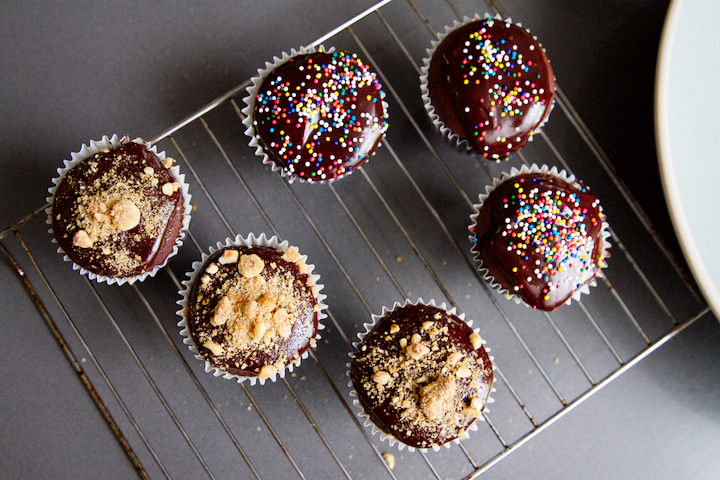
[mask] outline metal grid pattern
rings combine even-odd
[[[331,185],[289,184],[260,163],[248,146],[242,123],[242,97],[248,81],[152,140],[176,160],[190,185],[195,210],[186,245],[162,272],[140,284],[120,287],[96,284],[72,271],[49,243],[43,207],[1,234],[3,252],[15,259],[20,278],[140,474],[147,477],[234,478],[476,478],[660,346],[708,310],[613,169],[612,165],[559,87],[556,108],[543,132],[510,162],[498,165],[451,151],[435,137],[425,116],[416,84],[424,51],[446,20],[476,14],[451,1],[441,5],[383,1],[314,42],[354,51],[371,64],[388,94],[391,127],[376,156],[355,174]],[[421,297],[454,306],[480,327],[497,364],[494,401],[469,439],[438,452],[411,452],[391,448],[359,423],[347,386],[346,365],[352,342],[370,315],[396,302]],[[330,308],[320,344],[294,373],[272,384],[251,387],[207,375],[177,334],[175,304],[185,273],[207,248],[226,237],[250,233],[275,235],[299,247],[320,274]],[[536,312],[507,301],[487,287],[473,264],[466,233],[473,202],[493,177],[513,166],[532,163],[555,165],[577,174],[599,194],[612,228],[610,267],[591,295],[551,313]],[[412,14],[414,28],[395,31],[395,18]],[[381,458],[384,451],[396,455],[396,468],[391,470]],[[491,2],[490,10],[508,16],[497,2]]]

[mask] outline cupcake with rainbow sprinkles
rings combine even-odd
[[[534,165],[517,170],[513,168],[509,174],[504,173],[489,186],[474,207],[475,213],[471,216],[470,239],[473,243],[472,250],[480,271],[491,286],[515,301],[545,311],[551,311],[573,299],[579,300],[582,293],[589,293],[589,287],[596,285],[596,277],[601,277],[610,245],[607,240],[610,235],[603,211],[598,199],[584,183],[565,171]]]
[[[356,54],[319,48],[291,50],[259,70],[249,86],[244,108],[246,132],[259,157],[291,182],[295,180],[320,183],[333,181],[348,175],[365,163],[374,153],[388,127],[387,103],[383,100],[385,95],[375,73]]]

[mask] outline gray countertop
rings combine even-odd
[[[288,184],[265,169],[248,145],[235,106],[242,106],[242,93],[158,142],[158,148],[179,159],[196,205],[187,242],[164,270],[140,284],[119,286],[88,282],[55,252],[42,211],[56,168],[85,142],[115,133],[150,140],[248,79],[273,56],[309,44],[375,4],[371,1],[314,2],[221,0],[78,2],[0,2],[0,243],[18,263],[48,314],[43,316],[5,255],[0,256],[0,317],[6,350],[0,373],[0,469],[2,478],[131,478],[139,474],[81,379],[91,384],[146,473],[153,478],[464,478],[506,450],[510,454],[483,473],[482,478],[718,478],[720,472],[720,325],[684,273],[684,263],[661,195],[653,130],[653,96],[656,55],[668,2],[503,0],[501,8],[537,35],[550,57],[562,94],[544,131],[510,164],[495,165],[452,151],[434,135],[421,104],[417,68],[436,33],[462,15],[490,12],[500,4],[468,1],[394,0],[323,42],[357,52],[377,69],[388,94],[390,126],[385,144],[362,170],[331,185]],[[453,303],[479,326],[501,370],[488,416],[462,445],[423,454],[392,448],[356,421],[345,374],[349,345],[370,315],[407,297]],[[283,381],[252,387],[208,375],[181,342],[175,314],[178,284],[202,251],[231,235],[252,233],[276,234],[298,246],[321,275],[332,315],[316,352]],[[470,205],[494,175],[524,162],[568,166],[600,195],[614,234],[607,276],[587,297],[548,315],[518,306],[485,289],[471,267],[467,233]],[[394,452],[397,467],[390,473],[378,457],[381,452]],[[642,209],[658,233],[654,240],[636,213]],[[68,350],[61,350],[44,319],[55,325]],[[665,342],[627,371],[622,366]],[[625,371],[601,389],[606,377]]]

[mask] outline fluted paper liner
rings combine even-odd
[[[579,188],[575,175],[570,174],[563,169],[559,171],[556,166],[550,167],[546,165],[539,166],[534,163],[530,166],[523,166],[519,169],[514,167],[508,172],[503,172],[499,177],[493,178],[493,185],[486,185],[486,192],[479,195],[478,203],[473,205],[474,213],[470,216],[471,222],[469,229],[472,233],[469,237],[471,242],[475,244],[475,228],[477,224],[477,219],[484,202],[496,187],[511,178],[526,173],[533,173],[550,174],[566,182],[574,187]],[[599,268],[593,278],[576,290],[574,294],[566,301],[564,305],[570,305],[573,299],[579,301],[583,294],[590,294],[590,288],[597,285],[596,279],[604,276],[602,269],[608,267],[604,259],[610,256],[608,251],[611,246],[607,239],[611,236],[609,225],[605,220],[606,215],[602,214],[602,220],[601,239],[603,243],[602,254],[598,264]],[[532,307],[518,295],[502,287],[483,265],[483,261],[479,257],[479,253],[475,253],[474,259],[478,264],[478,269],[489,286],[516,303]]]
[[[182,282],[184,289],[179,292],[182,298],[176,303],[182,308],[176,312],[183,319],[176,325],[181,328],[180,335],[184,337],[183,341],[196,358],[204,363],[205,372],[211,373],[216,377],[221,376],[226,379],[235,379],[239,384],[247,380],[252,386],[258,382],[263,386],[266,380],[259,379],[255,376],[242,376],[227,372],[207,361],[199,352],[191,333],[187,319],[188,296],[196,277],[210,256],[222,248],[237,246],[263,246],[270,247],[283,252],[291,246],[287,240],[280,242],[275,235],[268,239],[264,233],[257,236],[252,233],[245,238],[238,234],[235,238],[226,238],[225,243],[217,242],[216,247],[210,247],[208,253],[203,253],[200,261],[193,262],[191,271],[187,273],[188,278]],[[319,283],[320,276],[314,272],[315,265],[306,263],[307,255],[301,255],[301,261],[307,264],[307,274],[311,278],[318,293],[316,299],[317,304],[320,308],[317,314],[318,323],[317,332],[314,338],[316,343],[321,337],[319,332],[325,328],[321,321],[328,316],[324,311],[328,307],[324,302],[327,296],[320,292],[325,287]],[[287,372],[293,372],[294,368],[300,365],[302,360],[308,358],[310,347],[300,356],[300,361],[296,365],[292,362],[268,378],[276,383],[277,378],[284,378]]]
[[[148,277],[152,277],[167,264],[168,260],[175,255],[183,244],[190,222],[192,207],[190,203],[191,198],[185,178],[177,165],[173,164],[168,170],[180,185],[184,201],[184,215],[182,225],[177,237],[172,251],[168,254],[163,263],[146,272],[130,277],[110,277],[94,273],[78,265],[67,256],[62,248],[58,246],[57,252],[62,254],[65,261],[72,263],[73,270],[79,270],[82,275],[86,275],[90,279],[102,283],[122,285],[126,283],[131,284],[137,281],[143,281]],[[52,242],[57,244],[52,227],[52,208],[55,192],[68,171],[86,159],[91,157],[103,149],[112,149],[131,142],[128,135],[121,137],[115,134],[110,137],[104,136],[98,141],[91,140],[87,145],[83,144],[80,151],[71,153],[71,160],[64,160],[64,166],[57,169],[58,176],[52,180],[53,186],[48,189],[50,195],[46,200],[50,205],[46,210],[47,222],[51,227],[49,231],[53,236]],[[149,150],[153,152],[162,163],[166,158],[165,151],[157,152],[157,147],[137,137],[132,142],[144,145]]]
[[[439,305],[432,299],[425,303],[422,298],[418,298],[414,303],[407,298],[404,303],[395,302],[391,310],[384,306],[380,315],[372,314],[370,322],[362,324],[366,331],[357,333],[359,340],[352,343],[354,351],[349,353],[351,357],[374,327],[386,314],[410,305],[423,305],[435,307],[445,311],[449,314],[455,316],[468,325],[475,333],[479,334],[480,328],[472,328],[473,320],[465,320],[465,313],[458,313],[455,307],[448,310],[444,302]],[[363,426],[371,428],[372,435],[378,434],[380,439],[389,443],[391,447],[397,446],[401,452],[406,446],[410,452],[418,450],[424,453],[431,449],[410,446],[405,444],[393,435],[385,432],[374,423],[363,407],[358,398],[351,380],[347,385],[352,389],[349,396],[354,397],[353,404],[358,410],[357,416],[364,420]],[[469,438],[469,431],[477,431],[477,420],[486,421],[482,415],[461,432],[458,437],[441,445],[434,445],[430,448],[434,451],[439,451],[441,447],[448,448],[454,443],[459,444],[461,440]],[[497,390],[491,384],[485,407],[481,413],[489,412],[487,405],[495,401],[490,395]],[[486,340],[481,336],[483,347],[487,353],[491,362],[493,371],[496,369],[493,356],[489,355],[491,349],[485,346]],[[350,374],[351,363],[347,363],[348,371],[346,375]]]

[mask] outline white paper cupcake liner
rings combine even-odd
[[[192,207],[190,203],[189,185],[185,181],[185,175],[181,174],[178,166],[174,163],[168,170],[178,183],[183,194],[184,204],[184,215],[182,225],[177,237],[172,251],[167,256],[163,263],[144,273],[130,277],[110,277],[94,273],[78,265],[69,258],[61,247],[57,248],[58,253],[62,254],[65,261],[72,263],[72,268],[92,280],[102,283],[122,285],[126,283],[131,284],[137,281],[143,281],[148,277],[152,277],[165,266],[170,258],[176,255],[183,242],[190,223]],[[91,140],[88,145],[82,144],[80,151],[71,153],[71,160],[64,160],[64,166],[57,169],[58,176],[52,180],[53,186],[48,189],[49,195],[46,200],[50,205],[46,210],[47,217],[46,222],[51,226],[49,232],[54,235],[52,241],[57,244],[52,227],[52,206],[55,193],[62,180],[69,170],[84,160],[91,157],[103,149],[112,149],[131,142],[128,135],[121,137],[114,134],[109,138],[104,135],[100,141]],[[132,142],[144,145],[158,157],[162,163],[166,158],[165,151],[157,152],[157,147],[137,137]]]
[[[477,431],[477,421],[485,421],[483,414],[474,421],[456,438],[441,445],[435,445],[430,448],[422,448],[410,446],[397,439],[394,435],[385,432],[374,423],[363,407],[351,380],[347,384],[351,389],[350,396],[355,398],[352,403],[358,410],[357,414],[363,421],[364,426],[370,428],[372,435],[379,435],[380,439],[388,442],[391,447],[396,447],[401,451],[406,447],[410,453],[418,450],[424,453],[430,450],[438,452],[442,448],[450,448],[453,443],[458,444],[463,440],[469,438],[469,431]],[[352,343],[354,351],[349,353],[350,358],[374,327],[385,315],[397,309],[412,305],[425,305],[439,308],[463,321],[472,329],[473,320],[465,320],[465,313],[458,313],[455,307],[448,310],[444,302],[437,306],[432,299],[425,303],[422,298],[418,298],[414,303],[407,298],[404,303],[395,302],[392,308],[383,307],[381,314],[371,314],[371,321],[363,324],[365,331],[357,333],[359,340]],[[491,383],[489,393],[483,413],[489,412],[488,405],[496,401],[489,395],[497,391]],[[491,349],[486,346],[486,340],[481,336],[483,346],[488,355],[492,365],[492,370],[495,371],[494,357],[490,353]],[[347,363],[348,371],[346,375],[350,376],[351,363]],[[479,334],[481,328],[473,328],[473,332]]]
[[[205,372],[211,373],[216,377],[221,376],[226,379],[235,379],[239,384],[246,381],[253,385],[259,383],[263,386],[266,380],[260,379],[256,376],[245,376],[233,374],[225,371],[206,360],[200,353],[192,336],[187,319],[188,296],[196,277],[209,257],[217,251],[227,247],[236,246],[265,246],[284,252],[291,246],[287,240],[280,242],[275,235],[268,239],[264,233],[258,236],[252,233],[245,238],[238,234],[235,238],[226,238],[225,243],[217,242],[216,247],[210,247],[208,253],[203,253],[200,261],[193,262],[191,271],[187,273],[188,278],[181,282],[185,288],[180,291],[181,298],[177,303],[181,308],[176,313],[183,319],[176,324],[181,328],[180,333],[183,338],[183,342],[199,361],[204,363]],[[316,336],[310,341],[311,345],[300,357],[300,361],[296,364],[289,362],[287,366],[279,370],[269,378],[272,382],[276,382],[277,378],[284,378],[287,372],[292,373],[295,367],[300,365],[302,360],[306,359],[309,355],[309,350],[315,346],[321,337],[319,332],[325,328],[322,322],[327,316],[325,312],[327,306],[324,302],[326,295],[321,293],[324,286],[319,283],[320,276],[314,272],[315,265],[306,263],[307,255],[301,255],[301,261],[307,264],[307,273],[314,283],[317,293],[316,301],[320,308],[317,313],[318,322]]]
[[[423,60],[423,65],[421,69],[420,83],[421,95],[425,109],[432,123],[436,130],[447,144],[452,148],[459,151],[469,153],[475,152],[480,154],[483,152],[476,152],[468,140],[462,138],[448,127],[441,120],[438,114],[436,113],[431,101],[427,84],[430,63],[437,47],[451,32],[470,23],[487,18],[491,18],[498,21],[513,24],[511,17],[504,18],[499,14],[493,16],[487,13],[484,16],[476,15],[472,18],[465,16],[462,21],[455,20],[453,26],[445,26],[445,33],[438,33],[438,39],[431,42],[431,48],[428,48],[426,56]],[[532,141],[535,134],[539,133],[548,120],[555,105],[554,97],[549,113],[534,131],[533,135],[529,136],[528,141]],[[514,23],[518,27],[522,27],[522,23]],[[537,36],[532,37],[537,41]],[[530,34],[530,30],[524,29]]]
[[[243,100],[246,106],[241,110],[244,116],[243,123],[246,127],[245,133],[249,138],[249,145],[255,148],[255,154],[262,158],[263,163],[270,166],[273,172],[277,172],[283,177],[287,177],[288,184],[297,179],[301,182],[317,184],[331,183],[351,174],[352,172],[343,173],[332,179],[308,180],[292,173],[272,160],[266,153],[263,147],[258,140],[254,124],[254,112],[256,101],[256,97],[262,84],[266,77],[271,71],[285,63],[291,58],[298,56],[319,52],[334,53],[335,47],[326,48],[321,46],[300,47],[299,50],[291,49],[290,53],[282,52],[280,57],[274,56],[272,62],[265,62],[265,67],[257,70],[258,75],[251,78],[251,84],[246,88],[247,95]],[[377,147],[359,167],[353,169],[353,171],[367,164],[381,146],[383,142],[379,142]],[[386,116],[389,104],[384,100],[386,95],[384,91],[380,91],[381,99]]]
[[[475,242],[475,229],[480,209],[492,191],[499,185],[511,178],[526,173],[550,174],[577,188],[581,188],[574,174],[570,174],[563,169],[559,171],[556,166],[550,167],[546,165],[539,166],[533,163],[530,167],[522,165],[520,169],[513,167],[509,173],[503,172],[499,177],[493,178],[493,185],[486,185],[486,192],[479,195],[478,203],[473,205],[473,213],[470,217],[471,221],[469,228],[472,234],[468,236],[473,246]],[[570,305],[573,299],[580,302],[582,294],[590,294],[590,288],[597,285],[596,278],[603,278],[602,269],[608,267],[605,259],[610,256],[608,249],[612,246],[607,239],[611,236],[609,225],[605,220],[606,215],[602,214],[602,221],[601,238],[603,243],[602,256],[598,264],[599,268],[591,281],[583,285],[566,301],[564,305]],[[501,286],[483,265],[483,261],[479,258],[479,254],[475,252],[474,259],[478,265],[478,269],[489,286],[516,303],[532,307],[518,295]]]

